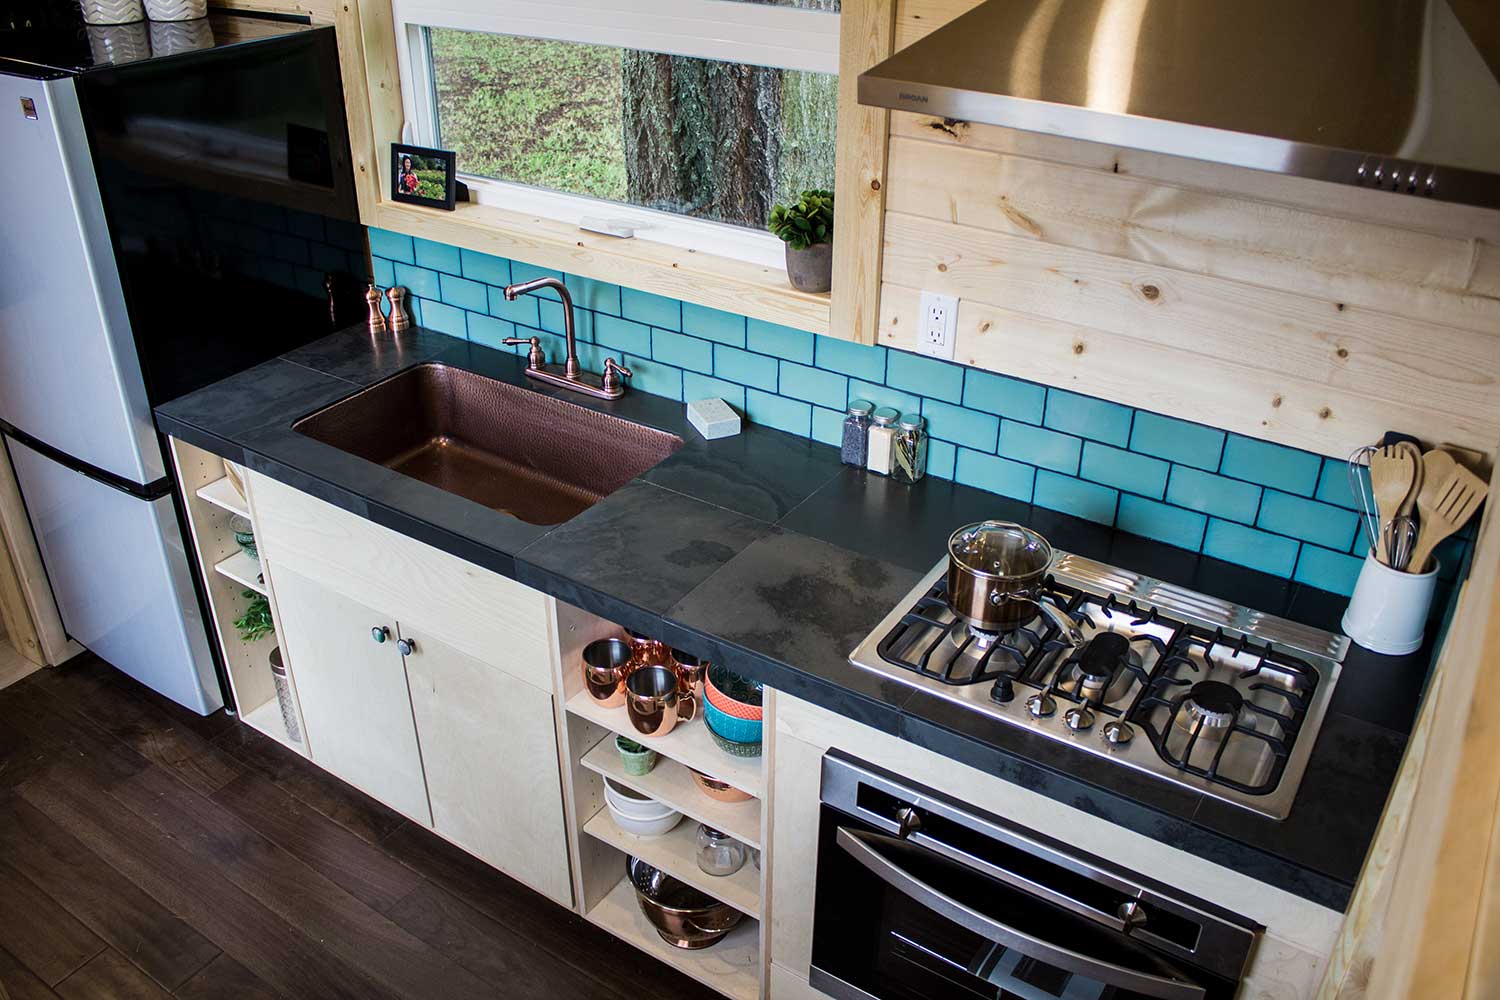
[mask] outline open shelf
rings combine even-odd
[[[230,482],[229,478],[225,476],[197,489],[196,495],[207,502],[232,513],[249,518],[249,511],[246,502],[234,488]]]
[[[242,715],[242,722],[304,756],[308,755],[306,748],[301,742],[292,741],[289,737],[281,714],[279,701],[275,697]]]
[[[580,691],[566,701],[567,710],[572,713],[657,751],[661,754],[758,797],[762,794],[763,784],[761,758],[738,758],[725,753],[714,742],[702,717],[676,727],[664,737],[645,737],[635,731],[624,707],[606,708],[599,706],[589,698],[586,691]],[[693,788],[694,794],[706,799]]]
[[[632,885],[622,876],[620,881],[587,915],[589,920],[690,977],[736,1000],[752,1000],[760,995],[759,925],[757,921],[746,917],[725,938],[708,948],[694,951],[676,948],[663,941],[640,909]]]
[[[262,571],[260,561],[241,550],[215,564],[216,572],[263,595],[267,594],[266,586],[260,579]]]
[[[639,776],[626,774],[611,736],[603,739],[583,756],[581,763],[586,768],[671,806],[691,818],[719,830],[752,847],[760,848],[761,802],[757,799],[734,803],[722,802],[708,797],[699,789],[688,767],[663,755],[651,772]]]
[[[641,837],[619,829],[607,808],[601,810],[583,826],[585,833],[649,864],[757,919],[760,915],[760,873],[749,859],[737,873],[721,877],[707,874],[700,869],[696,860],[698,823],[688,817],[667,834],[654,837]]]

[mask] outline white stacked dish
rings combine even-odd
[[[605,789],[606,805],[615,824],[623,831],[642,837],[653,837],[668,833],[682,821],[683,814],[667,805],[610,780],[606,778]]]

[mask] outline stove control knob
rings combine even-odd
[[[1116,746],[1122,746],[1130,742],[1134,735],[1133,727],[1129,723],[1122,720],[1112,720],[1103,727],[1102,735],[1106,743]]]
[[[1064,723],[1070,729],[1076,731],[1086,731],[1093,726],[1095,719],[1094,713],[1085,706],[1069,708],[1064,715]]]
[[[1002,675],[995,682],[989,695],[993,701],[1004,704],[1012,701],[1015,696],[1012,681],[1009,675]]]
[[[1048,694],[1043,692],[1030,696],[1025,703],[1025,707],[1029,715],[1036,718],[1048,718],[1056,713],[1056,701]]]

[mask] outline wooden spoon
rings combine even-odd
[[[1426,480],[1417,501],[1422,523],[1409,565],[1415,573],[1423,571],[1434,548],[1466,523],[1485,498],[1488,488],[1477,476],[1442,452],[1430,452],[1424,458]],[[1441,479],[1433,478],[1434,466],[1450,468]],[[1428,463],[1434,454],[1444,455],[1446,462]]]
[[[1384,445],[1370,456],[1371,486],[1377,509],[1381,528],[1376,555],[1378,560],[1387,565],[1392,565],[1391,536],[1388,526],[1393,524],[1417,477],[1417,466],[1410,452],[1396,445]]]

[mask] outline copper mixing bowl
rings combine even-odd
[[[626,857],[627,871],[642,911],[664,941],[675,947],[687,950],[703,949],[716,944],[744,918],[741,912],[634,857]]]

